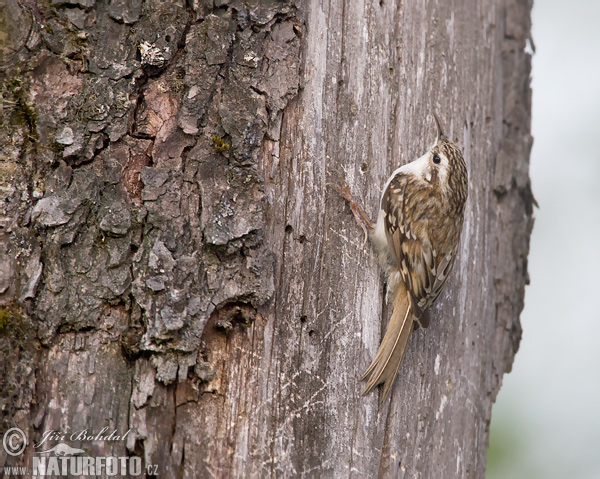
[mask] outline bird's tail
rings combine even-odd
[[[393,313],[384,336],[375,358],[363,375],[361,379],[367,381],[363,394],[367,394],[380,384],[384,384],[380,399],[381,403],[389,396],[397,373],[404,357],[411,333],[413,329],[413,316],[405,286],[401,281],[395,293],[393,309]]]

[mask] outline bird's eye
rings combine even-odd
[[[433,162],[436,164],[440,164],[441,160],[439,156],[440,155],[435,154],[433,157]]]

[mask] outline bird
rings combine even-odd
[[[365,396],[382,383],[381,404],[390,394],[401,364],[404,358],[411,334],[414,329],[428,327],[429,319],[424,313],[435,301],[444,289],[450,272],[456,259],[463,225],[465,207],[468,195],[468,174],[462,151],[444,133],[439,117],[433,113],[437,129],[437,135],[434,143],[423,156],[396,169],[383,186],[376,225],[372,223],[360,205],[352,197],[348,184],[340,177],[335,189],[348,202],[357,222],[368,235],[387,278],[388,296],[393,306],[393,312],[383,339],[374,359],[361,378],[366,384],[363,391]]]

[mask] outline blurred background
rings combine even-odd
[[[533,17],[533,38],[536,46],[532,73],[533,105],[532,128],[535,139],[531,159],[531,175],[534,194],[541,208],[535,210],[535,221],[529,258],[530,286],[526,289],[525,308],[521,317],[523,337],[511,374],[506,375],[492,414],[491,432],[486,479],[600,479],[600,121],[600,0],[534,0]]]

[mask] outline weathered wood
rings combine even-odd
[[[0,383],[1,431],[18,424],[31,440],[21,459],[0,454],[0,464],[28,464],[44,431],[111,428],[127,434],[126,442],[69,442],[93,455],[140,455],[147,464],[158,464],[160,477],[455,477],[483,477],[491,406],[518,347],[532,213],[528,166],[530,145],[530,57],[523,51],[530,32],[530,2],[506,0],[409,3],[387,0],[376,2],[190,2],[74,0],[18,3],[12,0],[0,13],[3,28],[23,27],[3,38],[0,177],[4,206],[0,220],[0,349],[2,356]],[[381,186],[394,168],[421,155],[434,138],[433,110],[444,120],[447,133],[463,149],[471,180],[459,259],[444,292],[430,313],[431,327],[414,334],[390,400],[379,408],[376,393],[362,398],[359,377],[374,356],[388,316],[382,279],[375,259],[343,200],[328,186],[328,171],[340,171],[370,214],[375,215]]]

